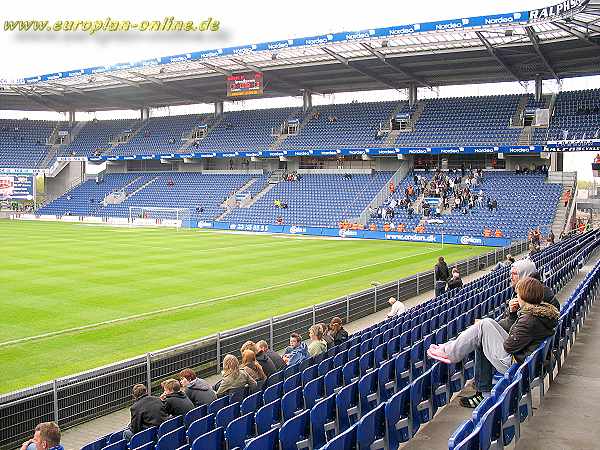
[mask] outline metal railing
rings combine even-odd
[[[245,327],[224,332],[68,377],[58,379],[22,390],[0,396],[0,448],[8,449],[30,437],[37,423],[54,420],[64,429],[131,405],[131,389],[134,384],[141,383],[156,391],[160,388],[160,381],[170,377],[187,367],[194,368],[201,377],[208,377],[219,373],[224,356],[229,353],[237,354],[244,341],[262,339],[270,343],[271,348],[280,349],[286,346],[291,332],[306,330],[315,323],[327,322],[334,316],[342,317],[347,323],[367,316],[388,307],[387,300],[391,295],[402,301],[426,292],[433,290],[434,271],[427,271],[280,316],[273,317]],[[527,242],[515,242],[509,247],[496,249],[488,253],[455,263],[463,275],[471,274],[505,259],[506,253],[517,254],[527,250]]]

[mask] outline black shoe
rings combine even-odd
[[[464,397],[460,399],[460,405],[467,408],[476,408],[484,399],[484,397],[481,392],[477,392],[474,396]]]

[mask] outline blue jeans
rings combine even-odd
[[[435,295],[436,297],[444,293],[445,293],[446,287],[446,282],[444,281],[436,281],[434,287],[435,291]]]

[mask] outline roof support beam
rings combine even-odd
[[[82,90],[82,89],[67,85],[62,85],[55,83],[49,83],[50,85],[61,88],[67,91],[79,94],[91,102],[97,102],[100,107],[107,102],[110,103],[109,109],[113,105],[117,106],[120,109],[138,109],[144,106],[142,105],[134,105],[126,103],[116,102],[112,99],[107,100],[106,97]]]
[[[349,60],[345,58],[333,51],[326,47],[323,47],[322,50],[346,66],[358,72],[383,84],[393,89],[405,89],[406,86],[397,83],[393,81],[379,75],[370,70],[358,67]]]
[[[126,84],[133,87],[140,88],[140,83],[135,82],[125,78],[115,76],[107,73],[103,73],[102,75],[117,82]]]
[[[169,94],[181,99],[189,101],[194,101],[202,103],[206,103],[209,102],[213,103],[221,100],[210,97],[203,98],[192,95],[189,94],[176,87],[168,85],[165,81],[152,76],[147,75],[137,72],[128,72],[131,74],[141,78],[151,83],[156,86],[160,89]]]
[[[540,46],[539,42],[539,38],[532,27],[528,26],[529,27],[525,27],[526,32],[537,54],[544,64],[549,72],[558,83],[560,83],[560,79],[550,62],[543,52]]]
[[[230,71],[215,65],[204,62],[201,62],[202,65],[212,70],[220,73],[226,76],[229,76],[233,73]]]
[[[388,67],[389,67],[396,72],[426,88],[433,89],[431,85],[422,79],[414,75],[402,67],[398,64],[394,62],[387,60],[384,54],[374,48],[370,45],[366,43],[359,44],[368,51],[380,61]]]
[[[231,61],[235,62],[235,63],[244,67],[249,70],[260,73],[264,72],[259,68],[240,59],[234,58],[230,58]]]
[[[62,106],[62,110],[61,107],[54,106],[40,95],[32,91],[28,90],[24,87],[17,88],[16,86],[11,86],[10,89],[15,92],[29,100],[50,110],[58,112],[62,112],[68,109],[68,106]]]
[[[479,39],[488,51],[492,57],[494,57],[500,66],[508,73],[517,81],[522,83],[523,82],[520,78],[504,61],[498,54],[497,51],[487,39],[483,36],[482,32],[478,31],[477,30],[476,34]]]
[[[573,28],[572,26],[566,25],[562,22],[555,21],[553,24],[564,31],[574,36],[590,45],[600,48],[600,43],[596,42],[591,39],[585,34]]]
[[[570,23],[578,26],[584,29],[586,29],[586,31],[590,31],[590,30],[597,33],[600,33],[600,26],[597,26],[592,23],[586,23],[575,19],[571,19]]]

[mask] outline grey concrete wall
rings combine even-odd
[[[63,194],[74,181],[82,178],[83,168],[84,163],[81,162],[71,161],[62,170],[57,176],[52,178],[48,177],[45,180],[45,191],[47,198],[55,198]]]

